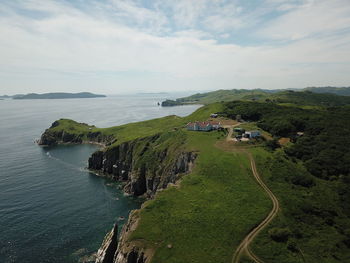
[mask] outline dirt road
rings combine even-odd
[[[228,134],[226,138],[226,141],[233,141],[232,135],[233,133],[233,128],[240,125],[242,123],[238,123],[234,125],[223,125],[223,128],[228,129]]]
[[[265,219],[246,236],[240,244],[236,250],[233,256],[232,263],[239,263],[241,258],[244,253],[249,257],[256,263],[263,263],[263,261],[253,254],[249,247],[249,246],[254,239],[259,233],[263,229],[270,223],[277,214],[279,209],[279,203],[277,198],[272,192],[265,184],[260,177],[257,171],[255,162],[253,157],[251,153],[247,153],[250,160],[251,167],[254,177],[258,183],[264,190],[268,195],[272,201],[273,205],[272,209]]]

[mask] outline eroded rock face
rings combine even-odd
[[[142,248],[135,242],[128,242],[128,239],[131,233],[136,229],[138,222],[138,210],[133,210],[130,214],[129,218],[127,222],[124,226],[121,233],[118,244],[117,235],[117,225],[115,225],[112,231],[107,234],[100,248],[97,253],[97,257],[95,263],[149,263],[152,253],[150,250]]]
[[[151,143],[157,139],[155,135],[154,137],[144,138],[120,144],[120,145],[104,151],[96,151],[89,159],[89,169],[99,172],[110,178],[118,181],[125,182],[124,191],[135,196],[145,195],[147,197],[152,198],[157,190],[166,188],[169,183],[175,183],[179,178],[181,174],[190,172],[197,154],[192,152],[185,152],[181,151],[169,153],[165,150],[158,152],[150,147]]]
[[[45,130],[40,139],[38,143],[39,145],[48,146],[53,146],[62,143],[67,143],[80,144],[86,142],[90,142],[97,143],[108,146],[116,141],[113,136],[108,136],[104,135],[100,132],[93,132],[81,133],[71,132],[63,130],[56,131],[51,129],[59,126],[59,122],[55,121],[50,128]],[[81,124],[84,125],[88,124]]]
[[[185,152],[182,147],[176,148],[162,148],[159,150],[157,142],[158,137],[155,136],[124,143],[104,151],[98,151],[93,154],[89,160],[89,168],[104,174],[109,177],[119,181],[125,182],[124,191],[136,196],[143,195],[149,198],[153,198],[157,191],[166,188],[169,184],[174,183],[179,179],[182,174],[187,173],[191,171],[197,154],[193,152]],[[138,223],[138,210],[134,210],[130,214],[128,221],[123,228],[119,239],[119,243],[114,255],[112,263],[150,263],[154,252],[151,248],[147,248],[139,241],[129,241],[129,237],[137,227]]]
[[[133,241],[129,242],[128,239],[130,235],[136,228],[138,224],[138,210],[133,210],[130,214],[128,221],[124,226],[121,233],[117,250],[116,250],[114,258],[113,263],[146,263],[150,262],[153,252],[149,249],[142,248],[138,243]]]
[[[140,249],[136,247],[133,248],[133,249],[124,256],[120,257],[120,256],[115,259],[114,263],[146,263],[146,259],[144,257],[144,253],[140,251]]]
[[[118,227],[116,223],[113,228],[106,236],[99,250],[98,250],[95,263],[113,263],[114,256],[116,252],[118,244]]]

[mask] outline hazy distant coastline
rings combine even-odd
[[[58,92],[56,93],[49,93],[39,94],[35,93],[23,94],[18,94],[11,96],[6,95],[2,96],[0,96],[0,99],[8,99],[10,98],[18,100],[23,99],[61,99],[82,98],[93,98],[106,97],[106,95],[96,94],[91,93],[87,92],[73,93],[68,93]]]

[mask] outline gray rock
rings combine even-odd
[[[106,236],[99,250],[98,250],[95,263],[113,263],[113,259],[118,246],[118,227],[116,223],[113,228]]]

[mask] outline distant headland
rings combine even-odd
[[[68,93],[58,92],[56,93],[49,93],[39,94],[35,93],[23,94],[19,94],[11,96],[0,96],[0,98],[10,98],[18,100],[25,99],[62,99],[81,98],[91,98],[106,97],[106,95],[95,94],[87,92],[73,93]]]

